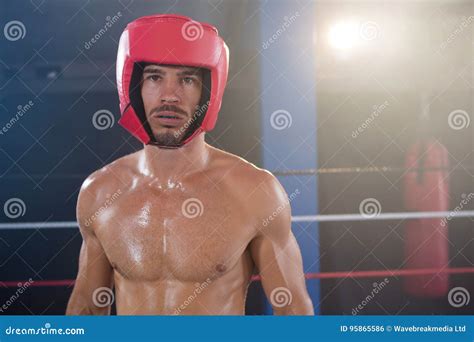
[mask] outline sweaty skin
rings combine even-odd
[[[93,173],[85,181],[80,191],[77,207],[77,217],[83,240],[76,283],[67,308],[67,314],[101,315],[110,313],[111,295],[105,291],[114,288],[117,315],[244,315],[246,292],[255,268],[261,276],[264,290],[277,315],[313,315],[313,307],[306,290],[300,251],[291,230],[291,209],[285,192],[275,177],[241,158],[208,145],[204,140],[204,134],[200,134],[180,149],[163,149],[149,144],[139,151],[121,158]],[[155,97],[141,89],[147,116],[162,104],[177,106],[189,117],[199,97],[193,91],[201,92],[200,84],[193,90],[183,88],[191,85],[180,83],[179,68],[162,67],[166,86],[156,85]],[[162,125],[158,119],[150,124],[155,135],[173,133],[183,125]]]

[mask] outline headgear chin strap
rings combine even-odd
[[[116,68],[117,83],[120,102],[120,108],[122,115],[119,123],[132,134],[145,144],[152,144],[167,148],[177,148],[183,146],[200,133],[212,130],[215,125],[221,105],[228,74],[228,49],[225,43],[219,35],[216,28],[208,24],[194,21],[189,17],[165,14],[142,17],[128,24],[121,36],[118,50]],[[146,119],[141,96],[136,96],[139,91],[139,84],[144,63],[198,67],[209,72],[204,72],[203,93],[198,111],[204,107],[208,107],[204,115],[195,115],[194,119],[180,143],[175,146],[160,146],[156,142]],[[209,89],[206,95],[205,89]]]

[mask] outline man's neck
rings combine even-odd
[[[178,182],[187,175],[204,169],[208,165],[209,157],[209,150],[204,138],[204,134],[199,134],[188,143],[180,148],[170,149],[159,148],[158,146],[150,145],[145,145],[142,153],[140,157],[139,168],[140,172],[155,179],[160,185],[173,184]]]

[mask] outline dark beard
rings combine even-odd
[[[165,148],[173,148],[181,146],[186,139],[189,133],[190,129],[194,129],[194,125],[190,124],[185,124],[183,127],[175,128],[172,132],[168,131],[164,133],[153,134],[153,144],[161,146]],[[159,108],[155,110],[163,110],[174,111],[183,114],[187,114],[187,113],[174,106],[164,105]],[[193,119],[195,115],[194,113]]]
[[[174,148],[180,146],[184,136],[183,134],[176,136],[175,133],[169,132],[164,133],[154,134],[155,141],[152,143],[163,147]]]
[[[202,114],[207,110],[208,102],[202,107],[198,107],[194,114],[192,119],[188,125],[187,128],[183,127],[179,128],[177,132],[170,132],[155,134],[153,134],[154,140],[153,144],[161,146],[165,148],[173,148],[181,146],[183,142],[189,138],[201,125],[205,114]]]

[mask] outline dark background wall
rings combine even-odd
[[[19,105],[24,106],[32,101],[33,105],[0,139],[0,201],[2,205],[9,198],[21,198],[26,206],[26,214],[20,218],[12,220],[2,215],[1,222],[35,222],[74,221],[78,191],[84,179],[92,172],[118,158],[141,148],[140,144],[116,123],[120,117],[115,79],[115,62],[119,37],[126,24],[140,16],[161,12],[178,13],[190,16],[197,20],[210,22],[218,27],[231,52],[230,76],[216,129],[205,137],[209,143],[258,164],[260,159],[260,147],[256,139],[260,134],[259,102],[254,100],[259,92],[259,58],[251,59],[255,52],[258,36],[254,34],[259,28],[258,15],[254,16],[258,3],[250,1],[228,2],[188,1],[117,1],[67,2],[54,0],[41,3],[27,1],[1,2],[0,19],[2,27],[11,20],[20,20],[26,27],[25,38],[17,41],[9,41],[2,36],[0,42],[0,123],[2,128],[17,111]],[[0,230],[0,281],[34,280],[75,279],[81,240],[78,229],[60,229]],[[72,288],[64,287],[31,288],[9,307],[7,314],[63,314]],[[105,130],[95,130],[92,121],[93,114],[102,109],[110,111],[114,117],[114,126]],[[88,50],[84,45],[115,15],[119,18]],[[7,300],[18,289],[0,287],[0,302]]]

